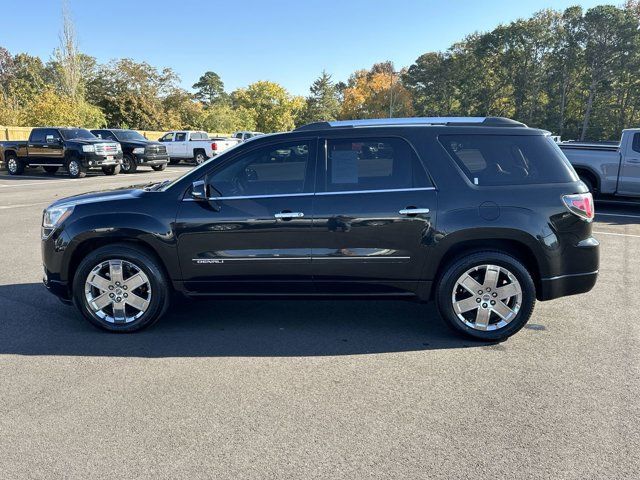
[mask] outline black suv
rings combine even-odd
[[[57,201],[44,211],[42,241],[46,286],[65,301],[73,303],[91,323],[108,330],[129,332],[151,325],[166,311],[172,291],[192,296],[303,297],[368,297],[435,301],[444,320],[455,329],[482,340],[504,339],[521,329],[532,314],[535,302],[588,291],[596,284],[599,243],[591,235],[594,210],[591,196],[549,134],[503,118],[418,118],[408,119],[325,122],[308,125],[288,133],[263,136],[237,146],[175,180],[131,189],[81,195]]]
[[[119,142],[122,148],[123,156],[121,169],[122,173],[132,173],[136,171],[139,166],[149,166],[156,171],[161,171],[166,169],[169,159],[165,145],[159,142],[149,140],[137,131],[121,129],[98,129],[90,131],[99,138]]]

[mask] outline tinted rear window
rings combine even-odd
[[[539,135],[535,136],[466,134],[468,135],[441,135],[438,140],[474,184],[482,186],[541,184],[546,183],[565,183],[577,180],[574,172],[563,153],[550,137]]]

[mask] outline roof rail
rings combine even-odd
[[[503,127],[527,127],[523,123],[510,119],[502,117],[414,117],[410,118],[391,118],[371,119],[318,122],[311,123],[297,128],[296,131],[338,128],[348,128],[386,126],[402,126],[435,125],[480,126]]]

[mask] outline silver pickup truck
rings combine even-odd
[[[620,143],[600,142],[596,143],[570,142],[562,142],[558,145],[574,167],[580,178],[594,194],[602,196],[640,197],[640,128],[623,130]]]

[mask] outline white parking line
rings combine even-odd
[[[0,188],[7,188],[27,186],[32,186],[36,185],[40,186],[61,183],[77,182],[80,179],[69,179],[65,180],[58,180],[54,181],[48,180],[42,180],[41,182],[33,183],[23,183],[19,182],[11,184],[0,184]]]
[[[592,233],[599,235],[605,235],[618,236],[627,237],[640,238],[640,235],[626,234],[621,233],[605,232],[599,231],[595,231]]]
[[[621,214],[609,213],[600,213],[596,212],[595,216],[604,216],[623,217],[636,218],[640,218],[640,215]]]
[[[45,205],[53,202],[37,202],[39,203],[24,204],[4,205],[0,205],[0,210],[4,210],[8,209],[17,208],[30,207],[32,206]]]

